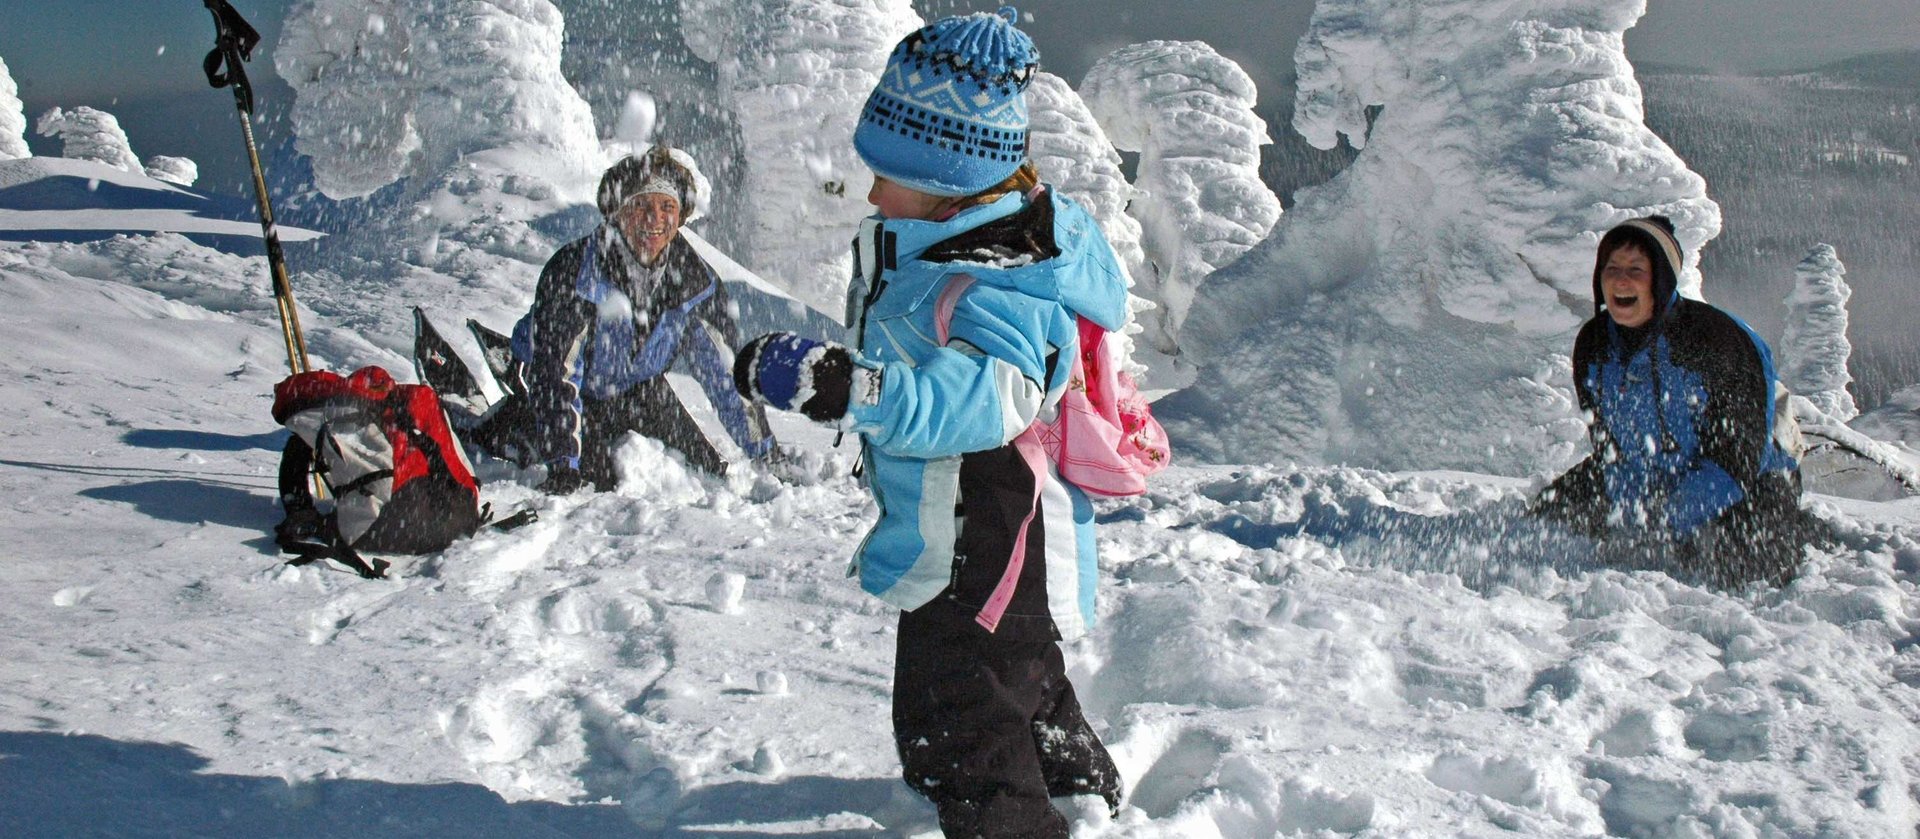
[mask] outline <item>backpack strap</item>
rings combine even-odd
[[[1013,598],[1026,558],[1029,531],[1037,516],[1043,489],[1048,476],[1047,456],[1035,427],[1031,425],[1016,437],[1013,444],[1021,457],[1033,473],[1033,493],[1027,513],[1020,525],[1004,572],[987,601],[975,618],[975,622],[990,633],[995,632]]]
[[[936,300],[934,325],[938,345],[945,346],[950,339],[951,320],[960,299],[976,280],[971,274],[961,273],[950,276]]]
[[[1004,572],[981,610],[975,617],[975,622],[990,633],[995,632],[1014,596],[1026,557],[1029,531],[1037,517],[1042,493],[1049,474],[1048,460],[1036,422],[1020,433],[1012,443],[1033,474],[1033,491],[1028,510],[1018,529]],[[952,316],[960,299],[976,280],[971,274],[962,273],[951,276],[935,301],[934,325],[938,345],[944,346],[949,342]]]

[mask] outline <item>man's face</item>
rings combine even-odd
[[[1606,309],[1611,318],[1622,327],[1637,328],[1650,321],[1654,313],[1653,284],[1653,272],[1650,258],[1637,247],[1623,246],[1612,251],[1602,270],[1602,287]]]
[[[675,236],[682,222],[682,209],[676,197],[657,193],[645,193],[630,198],[621,205],[617,214],[618,226],[632,251],[646,264],[654,264]]]

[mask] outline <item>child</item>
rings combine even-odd
[[[1031,40],[1013,26],[1011,11],[945,18],[909,35],[896,47],[861,116],[853,142],[875,177],[867,199],[877,208],[854,243],[858,274],[849,296],[853,347],[778,332],[753,340],[737,356],[733,374],[742,395],[860,435],[866,479],[881,517],[854,557],[864,589],[901,609],[892,714],[906,782],[934,802],[947,836],[1066,837],[1067,825],[1048,797],[1094,794],[1116,809],[1121,793],[1114,763],[1082,714],[1056,642],[1082,635],[1093,622],[1096,565],[1091,505],[1081,490],[1061,480],[1048,462],[1026,459],[1012,441],[1061,398],[1077,339],[1076,313],[1110,330],[1121,327],[1127,310],[1124,278],[1101,231],[1082,207],[1042,185],[1026,156],[1028,119],[1023,93],[1038,59]],[[953,276],[971,276],[945,318],[934,312]],[[937,343],[942,320],[951,335]]]
[[[1553,482],[1534,503],[1534,511],[1600,539],[1637,546],[1625,561],[1667,570],[1679,577],[1731,588],[1759,579],[1778,586],[1793,578],[1807,531],[1799,507],[1799,464],[1774,438],[1775,401],[1780,396],[1767,345],[1742,322],[1712,305],[1677,295],[1681,251],[1668,218],[1653,216],[1625,221],[1606,233],[1599,242],[1593,277],[1595,313],[1577,336],[1572,360],[1580,408],[1591,413],[1592,455]]]

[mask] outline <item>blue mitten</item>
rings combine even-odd
[[[854,364],[851,351],[836,343],[812,340],[789,333],[768,333],[749,342],[736,356],[733,372],[736,389],[744,397],[782,410],[797,411],[818,422],[833,423],[844,417],[847,412]]]

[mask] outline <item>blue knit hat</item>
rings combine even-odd
[[[1018,12],[1007,5],[996,14],[981,13],[943,18],[906,36],[893,51],[879,81],[865,105],[854,134],[855,151],[876,174],[917,191],[940,196],[973,196],[1012,176],[1027,157],[1029,116],[1023,94],[1039,58],[1031,38],[1014,27]]]

